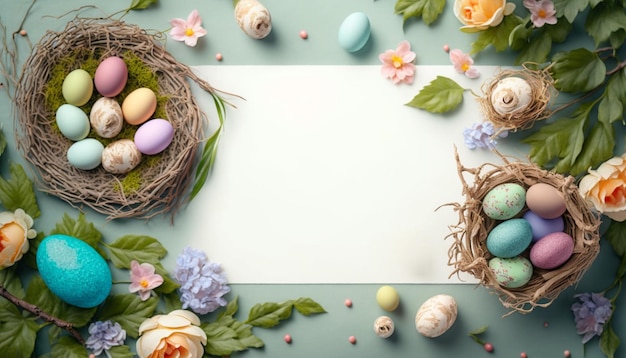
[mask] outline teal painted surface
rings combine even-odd
[[[375,292],[382,283],[367,285],[233,285],[232,297],[239,296],[242,320],[252,304],[268,301],[280,301],[307,295],[319,302],[328,310],[327,314],[306,318],[295,313],[288,321],[273,329],[255,328],[254,332],[265,341],[266,347],[235,355],[245,357],[517,357],[523,350],[531,357],[561,357],[565,348],[573,352],[572,357],[600,357],[596,339],[589,343],[585,354],[575,331],[570,310],[574,293],[602,289],[610,282],[618,262],[607,245],[603,245],[600,257],[575,290],[569,288],[549,309],[538,309],[531,314],[502,317],[506,312],[495,297],[482,288],[471,285],[396,285],[401,299],[401,310],[388,314],[396,323],[396,334],[386,341],[373,334],[373,323],[376,317],[385,313],[375,304]],[[263,65],[313,64],[318,65],[374,65],[379,63],[378,54],[406,39],[410,41],[419,65],[450,64],[447,55],[442,49],[444,44],[467,51],[474,37],[458,31],[459,22],[453,17],[450,0],[442,18],[430,27],[412,19],[403,26],[401,17],[393,13],[394,2],[390,0],[319,0],[309,1],[267,0],[263,2],[272,13],[274,27],[271,35],[263,41],[251,40],[238,27],[234,19],[231,0],[161,0],[158,5],[146,10],[128,13],[124,18],[127,22],[158,31],[167,31],[171,17],[185,17],[194,8],[199,10],[208,33],[194,49],[169,39],[166,48],[181,62],[191,65],[209,64],[236,65],[254,64]],[[66,1],[38,0],[24,26],[31,42],[36,43],[46,30],[61,31],[76,12],[67,13],[89,3],[97,3],[98,9],[84,8],[77,13],[84,17],[105,16],[129,6],[131,0],[89,1],[70,0]],[[168,247],[170,253],[164,264],[173,268],[176,255],[182,248],[180,237],[185,235],[184,209],[173,227],[168,220],[137,221],[133,220],[106,221],[102,216],[87,210],[86,215],[110,242],[125,234],[146,234],[156,237]],[[417,309],[428,297],[440,293],[449,293],[459,301],[459,319],[449,332],[437,339],[427,339],[417,334],[413,322]],[[371,18],[372,36],[366,47],[354,54],[341,49],[337,41],[337,27],[347,15],[360,10]],[[76,218],[78,211],[57,199],[40,193],[38,198],[43,215],[37,221],[37,229],[48,232],[65,212]],[[0,96],[0,120],[10,143],[6,154],[13,161],[24,163],[16,149],[12,131],[13,120],[10,102],[3,92]],[[15,31],[30,2],[1,0],[0,5],[0,18],[10,32]],[[476,63],[482,65],[512,65],[513,55],[489,50],[476,57]],[[468,337],[466,333],[483,325],[490,326],[484,338],[494,344],[495,352],[490,355]],[[615,324],[618,334],[626,334],[626,321],[619,307]],[[29,52],[24,42],[20,41],[20,60],[24,60]],[[285,333],[292,334],[293,342],[290,346],[282,340]],[[569,41],[564,47],[586,45],[585,41]],[[355,305],[349,309],[343,303],[345,298],[353,299]],[[299,36],[300,30],[306,30],[310,37],[303,41]],[[354,346],[347,342],[350,335],[356,336],[357,342]],[[215,60],[216,52],[224,55],[222,63]],[[9,161],[3,160],[1,169],[6,172]],[[622,346],[616,356],[624,356],[626,351]],[[626,305],[626,299],[621,297],[620,306]],[[208,253],[212,260],[220,260]]]

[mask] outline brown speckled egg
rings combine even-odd
[[[451,296],[443,294],[439,294],[432,297],[425,301],[419,309],[416,315],[415,322],[417,331],[424,336],[432,338],[440,336],[444,333],[453,325],[456,320],[458,312],[456,300]]]
[[[108,172],[115,174],[123,174],[127,173],[136,167],[140,162],[142,157],[141,153],[137,148],[133,141],[128,139],[122,139],[111,143],[105,147],[102,153],[102,167]]]
[[[121,107],[115,99],[106,97],[101,97],[93,104],[89,117],[91,126],[98,135],[104,138],[112,138],[118,135],[122,129],[124,121],[122,113]]]

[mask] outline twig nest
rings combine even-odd
[[[272,29],[271,14],[267,8],[257,0],[239,0],[235,7],[235,17],[240,28],[249,36],[255,39],[262,39],[269,35]]]
[[[394,334],[395,329],[395,325],[393,321],[390,317],[386,316],[380,316],[375,320],[374,325],[374,331],[377,336],[383,338],[387,338]]]
[[[532,99],[532,89],[529,83],[525,80],[519,77],[508,77],[502,79],[495,85],[491,94],[491,104],[496,112],[501,115],[505,115],[519,111],[525,110],[531,103]]]

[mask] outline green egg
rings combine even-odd
[[[501,286],[508,288],[518,288],[523,286],[529,282],[532,276],[533,271],[533,267],[530,261],[522,256],[518,256],[513,258],[504,258],[494,257],[489,262],[489,266],[496,276],[496,279]]]
[[[512,218],[518,214],[525,207],[526,194],[526,190],[520,185],[516,183],[503,183],[495,187],[488,192],[483,199],[482,208],[483,206],[483,212],[489,217],[496,220],[504,220]]]
[[[88,72],[82,69],[77,69],[70,72],[65,78],[62,85],[62,93],[66,102],[72,105],[80,107],[87,103],[92,96],[94,84],[92,78]]]

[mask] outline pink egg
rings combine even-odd
[[[113,56],[108,58],[107,58],[100,63],[97,68],[94,77],[94,84],[98,92],[105,97],[113,97],[119,94],[125,87],[128,77],[128,70],[126,64],[120,57]]]
[[[558,267],[565,263],[570,258],[573,253],[574,247],[574,241],[572,237],[566,233],[562,232],[555,232],[545,236],[536,242],[532,247],[530,251],[530,262],[536,267],[543,269],[553,269]]]
[[[153,119],[146,122],[137,129],[134,137],[134,141],[136,146],[142,154],[151,155],[158,154],[167,148],[173,140],[174,134],[174,129],[171,123],[164,119]]]

